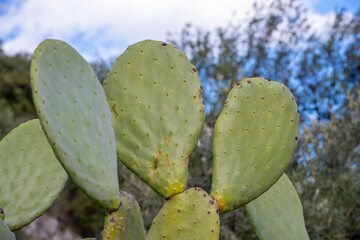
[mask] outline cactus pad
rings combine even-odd
[[[9,228],[3,219],[0,218],[0,239],[3,240],[13,240],[17,239],[15,238],[15,234],[11,232]]]
[[[195,68],[181,51],[170,45],[162,42],[147,40],[130,46],[117,60],[109,72],[105,81],[104,86],[113,116],[117,145],[118,157],[124,164],[164,198],[168,198],[174,194],[184,191],[186,187],[188,158],[197,143],[204,118],[204,107],[202,99],[202,90],[197,72]]]
[[[294,97],[288,88],[281,83],[259,78],[249,78],[240,82],[232,89],[225,103],[224,108],[216,123],[214,131],[214,160],[211,195],[218,200],[220,207],[220,213],[224,213],[244,205],[264,192],[279,179],[292,159],[296,146],[299,129],[299,119],[297,107]]]
[[[258,237],[262,240],[276,240],[289,239],[308,240],[309,238],[306,230],[301,202],[291,182],[285,173],[271,188],[256,199],[246,205],[246,210],[250,217]]]
[[[56,200],[68,178],[66,173],[57,159],[42,129],[38,120],[31,120],[17,127],[1,140],[0,145],[0,180],[1,184],[0,193],[0,204],[3,208],[5,213],[5,221],[12,230],[18,229],[28,224],[49,208],[52,203]]]
[[[31,81],[35,106],[42,126],[57,156],[73,181],[92,199],[101,206],[108,210],[117,208],[119,203],[119,188],[117,170],[116,147],[112,118],[104,91],[93,70],[77,51],[65,43],[57,40],[46,40],[38,46],[33,55],[31,66]]]
[[[146,239],[151,240],[165,239],[174,240],[192,239],[193,240],[201,240],[205,239],[210,240],[218,240],[219,236],[219,223],[218,206],[215,199],[209,196],[206,192],[199,188],[191,188],[181,193],[173,196],[168,200],[155,218],[150,229]]]
[[[120,192],[120,204],[119,208],[115,211],[108,213],[106,217],[104,227],[103,240],[115,240],[119,239],[124,240],[144,240],[146,235],[141,214],[139,205],[138,204],[133,196],[124,192]]]

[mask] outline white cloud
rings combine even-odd
[[[92,0],[85,1],[79,0],[61,0],[57,1],[39,0],[26,0],[17,7],[9,5],[7,10],[0,18],[0,38],[5,40],[3,48],[7,53],[11,54],[21,51],[32,52],[41,41],[46,38],[54,38],[63,40],[68,42],[76,48],[88,59],[93,55],[99,55],[106,57],[120,54],[127,45],[146,39],[166,40],[166,31],[180,30],[186,22],[190,22],[197,26],[210,30],[218,26],[224,26],[230,19],[235,10],[240,16],[250,9],[252,1],[244,0],[184,0],[180,1],[170,0],[138,0],[130,1],[104,0],[100,1]],[[13,39],[8,37],[14,35]]]
[[[219,26],[226,26],[235,11],[240,19],[245,17],[254,1],[246,0],[152,0],[86,0],[7,0],[4,4],[0,4],[0,12],[4,12],[0,17],[0,39],[5,40],[2,47],[8,55],[20,52],[32,52],[41,41],[47,38],[53,38],[66,41],[73,46],[88,60],[94,60],[100,57],[105,58],[117,56],[129,45],[145,39],[166,40],[166,32],[180,30],[188,22],[207,30],[212,30]],[[318,0],[304,0],[303,4],[310,9],[309,14],[314,31],[326,31],[326,24],[335,18],[333,11],[325,15],[315,13],[312,9]]]

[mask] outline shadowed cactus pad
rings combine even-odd
[[[256,199],[246,205],[246,210],[250,217],[258,237],[262,240],[285,240],[290,239],[305,240],[309,239],[305,226],[302,205],[294,187],[285,173],[271,188]]]
[[[106,209],[116,209],[119,204],[119,190],[117,170],[116,145],[111,113],[103,89],[90,65],[81,57],[77,51],[65,43],[57,40],[46,40],[37,47],[34,53],[31,65],[31,81],[35,106],[42,126],[56,154],[71,178],[90,198]]]
[[[218,207],[215,199],[209,196],[206,192],[199,188],[191,188],[181,193],[175,195],[168,199],[154,220],[147,236],[146,240],[157,240],[161,239],[178,240],[190,239],[195,240],[201,240],[205,239],[210,240],[218,240],[219,236],[219,224]]]
[[[231,91],[225,103],[224,108],[216,123],[214,131],[214,160],[211,195],[218,200],[221,213],[227,212],[243,205],[254,199],[268,189],[281,176],[292,159],[296,146],[299,129],[299,119],[297,107],[294,97],[288,88],[281,83],[259,78],[249,78],[238,83]]]
[[[1,140],[0,145],[0,180],[1,184],[0,193],[0,204],[3,208],[5,213],[5,221],[12,230],[18,229],[28,224],[49,208],[52,203],[56,200],[68,178],[66,173],[57,159],[42,129],[38,120],[31,120],[17,127]]]
[[[105,221],[104,227],[103,240],[115,240],[119,239],[124,240],[144,240],[146,235],[141,214],[139,205],[133,196],[125,192],[120,192],[120,205],[118,209],[107,214]]]
[[[117,60],[109,72],[105,81],[104,86],[113,116],[117,143],[118,158],[152,188],[166,199],[176,193],[182,192],[186,188],[188,157],[196,145],[204,118],[204,108],[199,77],[195,68],[181,51],[170,45],[162,42],[147,40],[130,46]]]
[[[15,234],[11,232],[9,228],[3,219],[0,218],[0,239],[3,240],[13,240],[17,239],[15,238]]]

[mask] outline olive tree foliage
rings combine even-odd
[[[296,187],[304,204],[304,210],[307,227],[311,239],[359,239],[359,204],[359,159],[360,150],[359,135],[359,97],[358,93],[360,73],[360,12],[353,14],[343,9],[337,10],[322,29],[313,28],[318,25],[311,21],[308,9],[298,0],[274,0],[256,2],[246,16],[234,17],[227,26],[211,30],[205,30],[188,23],[180,32],[170,32],[168,40],[186,53],[197,68],[204,88],[203,96],[206,104],[206,119],[198,145],[191,157],[189,169],[190,173],[190,184],[210,189],[211,183],[211,175],[213,127],[229,92],[235,83],[246,77],[261,77],[282,82],[287,85],[296,97],[301,117],[301,135],[298,148],[293,162],[288,172]],[[245,213],[242,209],[222,217],[222,239],[255,239],[254,233]]]
[[[0,43],[0,139],[8,133],[9,131],[20,123],[31,118],[34,118],[34,107],[32,101],[30,82],[30,56],[26,54],[17,54],[14,56],[9,56],[5,55],[1,48],[1,41]]]
[[[296,154],[296,158],[300,164],[290,170],[290,174],[295,182],[300,196],[303,200],[307,228],[312,239],[360,239],[360,203],[359,199],[360,193],[360,93],[360,87],[358,86],[347,93],[341,116],[337,118],[336,114],[332,114],[328,122],[313,121],[310,125],[304,126],[304,131]]]

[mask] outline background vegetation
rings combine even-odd
[[[170,32],[168,40],[186,53],[192,62],[198,69],[204,90],[204,98],[206,105],[206,117],[200,140],[190,159],[188,187],[199,186],[209,192],[211,184],[212,148],[213,128],[228,93],[234,84],[244,78],[257,76],[285,83],[293,92],[299,107],[301,119],[301,133],[297,150],[293,161],[287,172],[298,192],[303,204],[307,229],[311,239],[360,239],[360,84],[360,9],[356,14],[352,14],[341,8],[324,29],[313,30],[314,23],[308,18],[307,10],[298,0],[272,0],[265,4],[255,3],[251,12],[244,18],[234,16],[229,24],[211,31],[207,31],[188,24],[179,32]],[[19,123],[36,117],[33,106],[29,80],[30,55],[22,54],[7,56],[0,48],[0,139]],[[72,231],[84,237],[99,235],[103,224],[104,213],[80,192],[69,182],[62,194],[47,214],[56,218],[60,229],[72,227]],[[165,202],[120,163],[120,185],[122,189],[135,195],[141,207],[146,227],[150,226],[152,220]],[[221,239],[257,239],[243,208],[221,217]],[[100,79],[104,79],[108,68],[112,63],[101,60],[92,64]],[[23,233],[18,232],[19,240]]]

